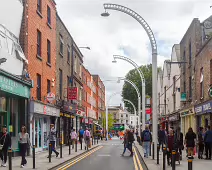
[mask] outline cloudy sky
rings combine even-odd
[[[84,55],[84,64],[92,74],[99,74],[102,80],[116,80],[116,77],[124,77],[129,70],[134,68],[130,64],[120,60],[116,64],[112,63],[114,53],[115,54],[123,55],[132,59],[139,65],[143,65],[151,63],[151,49],[149,40],[144,30],[138,22],[131,17],[118,11],[109,10],[110,16],[105,18],[99,15],[104,11],[103,6],[104,3],[114,3],[126,6],[137,12],[139,14],[147,21],[155,35],[158,46],[158,66],[163,66],[164,59],[170,59],[171,49],[173,45],[179,43],[191,22],[193,18],[198,18],[202,21],[212,15],[211,1],[207,0],[56,0],[58,13],[63,20],[78,46],[89,46],[92,50],[81,49],[81,51]],[[107,96],[111,95],[112,93],[121,91],[124,82],[117,84],[119,83],[115,82],[105,82]],[[110,105],[119,105],[121,101],[121,95],[117,95],[111,100]]]

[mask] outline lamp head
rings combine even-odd
[[[109,13],[105,11],[106,12],[104,12],[100,15],[103,17],[107,17],[111,15]]]
[[[89,47],[85,47],[89,50],[91,50],[91,48]]]

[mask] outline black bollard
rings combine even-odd
[[[70,142],[70,138],[68,139],[69,151],[69,156],[71,153],[71,149]]]
[[[71,139],[72,149],[74,149],[74,141],[72,140]]]
[[[60,140],[60,158],[62,158],[62,142]]]
[[[163,150],[163,170],[167,169],[166,168],[166,147],[164,147]]]
[[[159,166],[159,153],[160,147],[158,143],[157,148],[157,163]]]
[[[192,164],[193,160],[191,156],[189,156],[188,159],[188,170],[192,170],[193,169],[193,165]]]
[[[35,169],[35,146],[34,144],[32,149],[33,155],[33,169]]]
[[[75,152],[77,152],[77,142],[78,142],[76,138],[75,145]]]
[[[49,154],[48,159],[49,157],[49,164],[51,161],[51,157],[52,147],[50,142],[49,145]]]
[[[81,147],[81,151],[83,147],[82,146],[82,137],[80,140]]]
[[[149,152],[149,156],[151,156],[151,152],[152,148],[151,143],[150,141],[150,147]]]
[[[9,170],[12,170],[12,149],[9,149],[8,151],[9,163],[8,161],[9,165]]]
[[[172,150],[172,163],[171,161],[172,165],[172,170],[173,170],[177,169],[175,167],[176,163],[175,165],[176,157],[176,151],[174,150]]]
[[[153,150],[152,156],[153,161],[154,159],[155,150],[154,147],[154,143],[153,141],[152,148],[152,152]]]
[[[97,135],[97,145],[98,143],[98,139],[99,137]]]

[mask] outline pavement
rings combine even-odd
[[[202,170],[200,169],[207,170],[211,170],[212,168],[212,160],[207,160],[201,159],[201,160],[196,157],[198,156],[195,156],[193,162],[193,169],[191,170]],[[152,160],[152,158],[150,155],[149,158],[143,158],[143,159],[149,170],[161,170],[163,169],[162,164],[163,164],[162,159],[162,152],[160,152],[159,159],[159,164],[158,166],[156,160],[156,156],[155,155],[155,160]],[[188,163],[187,159],[186,154],[187,153],[183,152],[182,160],[179,165],[177,161],[176,164],[176,170],[188,170]],[[137,141],[135,144],[139,151],[142,157],[143,157],[144,154],[142,146],[139,145]],[[167,159],[166,161],[166,170],[172,170],[172,167],[167,165]]]
[[[49,159],[47,158],[48,154],[48,151],[44,151],[39,153],[36,153],[35,158],[36,156],[36,165],[35,169],[43,170],[47,170],[52,168],[67,161],[76,157],[86,152],[85,150],[84,143],[83,144],[83,150],[81,150],[81,146],[79,143],[77,147],[78,148],[76,153],[75,151],[75,147],[74,149],[71,149],[71,155],[69,155],[69,148],[68,146],[64,146],[62,149],[62,158],[60,158],[60,155],[56,158],[55,154],[53,152],[51,163],[49,163]],[[20,168],[21,158],[22,157],[13,157],[12,160],[12,169],[15,170],[23,169],[23,168]],[[27,159],[27,164],[24,168],[24,169],[29,170],[32,170],[33,168],[33,160],[32,156],[29,156],[25,159]],[[106,142],[104,141],[99,141],[99,143],[98,145],[96,144],[92,146],[89,150],[99,146],[100,144]],[[7,164],[7,167],[0,167],[0,170],[3,169],[8,169],[8,166]],[[58,153],[60,151],[58,147],[57,149]],[[6,163],[8,164],[8,162]]]

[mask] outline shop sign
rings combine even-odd
[[[54,116],[59,117],[60,115],[60,109],[47,105],[44,105],[44,104],[33,101],[31,101],[30,106],[30,112],[33,113],[41,114],[50,116]]]
[[[181,101],[186,101],[186,93],[181,93]]]
[[[169,121],[173,122],[174,121],[178,121],[179,119],[179,114],[174,114],[176,115],[173,115],[169,117]]]
[[[89,124],[93,124],[93,120],[91,119],[89,119]]]
[[[22,97],[29,98],[30,96],[30,88],[27,86],[23,84],[9,78],[2,75],[0,75],[0,89],[3,91],[17,95]]]
[[[152,108],[146,108],[146,114],[152,114]]]
[[[55,93],[54,95],[51,91],[50,93],[48,93],[46,98],[48,102],[52,103],[55,99]]]
[[[64,101],[63,104],[63,111],[73,113],[76,111],[76,105],[66,101]]]
[[[77,100],[78,98],[78,88],[76,87],[72,87],[68,88],[68,99],[71,100]]]
[[[209,101],[201,105],[195,106],[195,113],[197,114],[201,114],[209,112],[212,112],[212,101]]]
[[[60,113],[60,116],[63,117],[71,118],[71,115],[64,113]]]
[[[88,118],[85,118],[85,123],[88,124]]]

